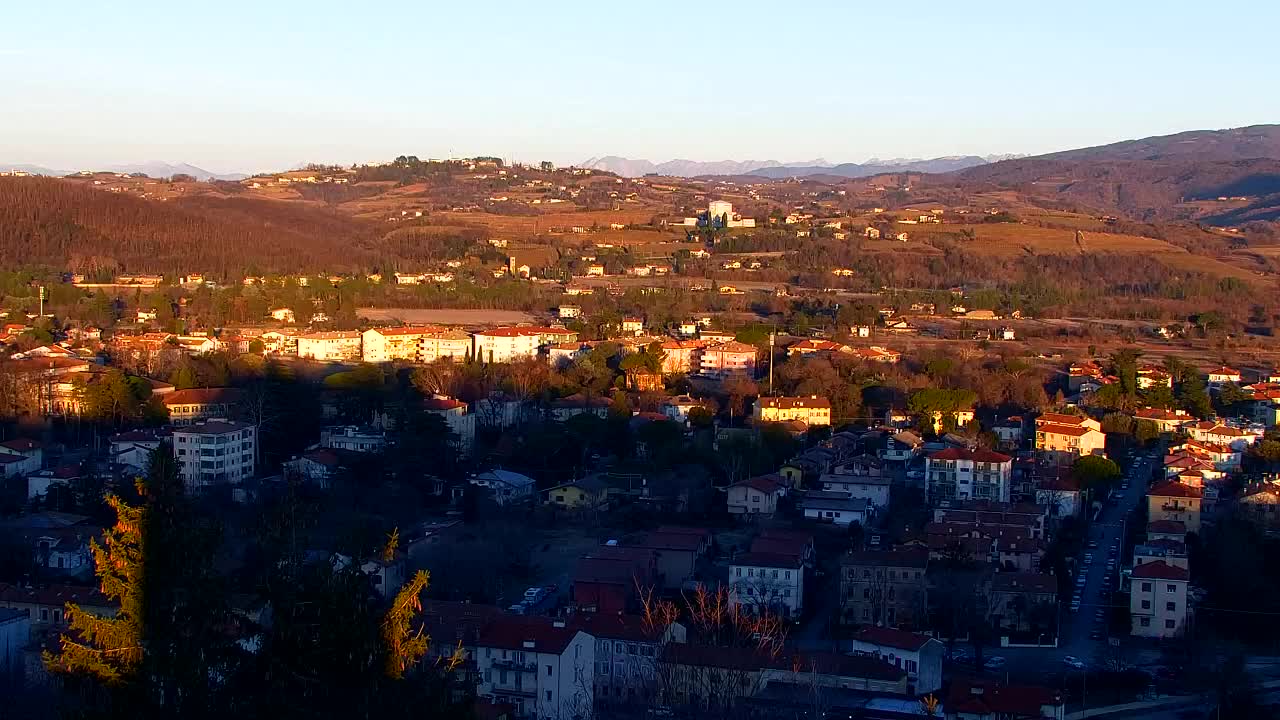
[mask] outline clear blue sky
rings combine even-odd
[[[0,163],[32,163],[61,168],[154,160],[185,161],[219,172],[279,169],[307,161],[350,163],[410,154],[428,157],[492,154],[519,160],[567,163],[605,154],[647,158],[829,160],[1049,151],[1184,130],[1280,122],[1280,58],[1274,50],[1280,3],[1272,1],[1206,3],[1112,0],[1105,2],[753,2],[428,1],[367,3],[277,0],[190,3],[137,1],[122,3],[8,3],[0,27]]]

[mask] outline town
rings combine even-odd
[[[708,287],[710,298],[750,291],[783,303],[782,324],[691,306],[685,289],[610,286],[610,265],[579,255],[581,275],[556,281],[562,300],[536,313],[355,310],[339,289],[347,283],[411,286],[453,282],[449,269],[384,277],[246,277],[223,288],[199,274],[113,277],[108,284],[67,276],[55,294],[116,298],[97,316],[66,317],[40,311],[8,311],[0,393],[5,418],[0,579],[1,664],[35,703],[58,687],[41,656],[71,630],[72,610],[111,617],[121,604],[99,590],[101,546],[117,519],[109,499],[169,466],[192,503],[223,525],[216,571],[228,588],[236,647],[251,656],[274,635],[273,600],[260,587],[276,574],[266,517],[289,517],[290,553],[306,566],[352,571],[375,607],[420,590],[424,655],[449,668],[452,692],[481,717],[764,717],[817,712],[823,717],[1063,718],[1091,707],[1167,701],[1219,683],[1223,662],[1242,685],[1249,651],[1237,647],[1242,614],[1280,605],[1265,558],[1280,520],[1280,370],[1250,354],[1197,350],[1192,329],[1152,324],[1141,346],[1047,334],[1030,346],[1023,312],[967,309],[977,295],[960,288],[938,293],[815,300],[771,288]],[[754,228],[728,202],[712,201],[690,228]],[[542,265],[511,251],[501,273],[532,286]],[[653,264],[625,275],[673,275],[671,267]],[[229,289],[239,309],[214,308]],[[1273,631],[1251,629],[1260,644],[1274,642]]]

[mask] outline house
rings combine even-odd
[[[629,546],[653,551],[656,555],[657,571],[663,582],[663,588],[667,590],[678,590],[695,581],[699,559],[709,552],[712,541],[711,532],[704,528],[692,528],[664,526],[656,530],[645,534]]]
[[[847,345],[828,340],[806,338],[787,347],[788,356],[809,356],[821,354],[851,354],[854,350]]]
[[[1240,371],[1231,367],[1223,366],[1210,370],[1207,374],[1207,382],[1210,389],[1215,389],[1227,384],[1239,384],[1242,379]]]
[[[775,422],[803,421],[810,427],[831,425],[831,402],[826,398],[813,395],[806,397],[773,397],[761,396],[755,401],[753,416],[756,424]]]
[[[984,449],[973,450],[950,448],[929,455],[926,460],[925,473],[926,501],[935,505],[958,500],[986,500],[1009,502],[1011,498],[1012,468],[1012,457]]]
[[[358,331],[335,331],[317,332],[299,336],[297,340],[298,356],[301,358],[327,362],[346,362],[360,360],[362,356],[362,334]]]
[[[924,445],[923,440],[913,432],[903,431],[892,435],[886,439],[885,448],[880,451],[880,457],[885,460],[898,461],[908,461],[914,458],[916,454]]]
[[[8,609],[23,612],[29,619],[30,636],[22,641],[37,641],[50,633],[68,629],[65,611],[67,603],[74,603],[87,613],[105,617],[113,617],[119,605],[110,600],[95,588],[66,584],[21,585],[0,582],[0,609]]]
[[[972,678],[957,678],[952,683],[944,704],[946,720],[1065,720],[1065,699],[1061,691],[1035,686],[1000,685],[997,681]]]
[[[348,452],[363,453],[375,453],[380,452],[385,448],[387,443],[385,433],[374,428],[365,428],[349,425],[347,426],[333,426],[322,429],[320,437],[320,446],[326,448]]]
[[[573,482],[556,486],[543,491],[547,503],[563,509],[572,509],[589,510],[599,508],[607,501],[611,487],[598,476],[590,476]]]
[[[1237,450],[1243,450],[1258,440],[1262,434],[1261,429],[1245,429],[1234,427],[1213,421],[1202,421],[1183,426],[1187,433],[1192,439],[1203,442],[1227,446]]]
[[[908,692],[920,696],[935,692],[942,687],[942,668],[945,645],[940,641],[932,637],[890,628],[865,625],[854,632],[849,644],[851,654],[875,657],[905,671],[910,685]]]
[[[604,545],[596,548],[578,560],[571,582],[571,600],[578,611],[608,613],[637,612],[641,610],[641,593],[659,589],[663,581],[658,572],[657,553],[645,548]]]
[[[397,361],[424,362],[422,348],[424,337],[439,332],[438,328],[406,326],[393,328],[374,328],[364,331],[361,337],[362,358],[364,362],[379,363]]]
[[[23,516],[0,523],[0,532],[9,531],[13,540],[19,540],[30,549],[34,564],[42,570],[41,575],[57,576],[86,579],[92,574],[93,565],[90,542],[102,542],[102,528],[89,523],[87,517],[68,513],[46,511]]]
[[[42,470],[27,477],[27,500],[34,500],[41,497],[47,496],[52,487],[67,488],[71,482],[82,477],[83,473],[78,465],[66,465]]]
[[[1147,523],[1147,542],[1169,540],[1184,543],[1187,530],[1185,523],[1172,520],[1155,520]]]
[[[441,416],[450,430],[457,438],[457,445],[464,455],[469,455],[474,447],[478,414],[471,412],[467,403],[444,396],[436,395],[423,401],[423,409],[427,412]]]
[[[799,504],[805,518],[847,527],[855,522],[866,527],[869,520],[875,513],[875,509],[866,498],[852,498],[848,492],[809,491]]]
[[[247,423],[224,420],[207,420],[173,429],[174,454],[185,486],[189,492],[207,490],[220,485],[237,485],[255,475],[257,430],[255,426]]]
[[[705,408],[704,403],[687,395],[673,396],[662,403],[662,413],[672,420],[683,424],[688,422],[689,412],[695,408]]]
[[[1134,413],[1135,420],[1151,422],[1162,432],[1175,432],[1180,428],[1194,422],[1194,418],[1181,409],[1175,410],[1169,410],[1157,408],[1141,408]]]
[[[504,505],[519,503],[532,499],[535,491],[535,483],[533,479],[522,474],[500,469],[495,469],[472,476],[469,481],[473,485],[490,490],[495,501],[500,505]]]
[[[343,467],[342,454],[338,451],[323,447],[310,449],[289,463],[290,469],[303,479],[314,484],[322,489],[328,489],[334,479]]]
[[[840,576],[840,599],[842,618],[849,624],[872,624],[876,626],[909,629],[924,626],[926,621],[928,581],[926,575],[929,559],[928,551],[912,550],[873,550],[848,553],[841,561]]]
[[[615,614],[590,614],[578,618],[572,625],[590,635],[595,641],[595,676],[594,699],[597,718],[603,714],[653,702],[658,690],[658,659],[667,643],[685,643],[687,635],[685,627],[679,623],[672,623],[663,627],[637,615]]]
[[[753,378],[756,370],[757,351],[754,346],[732,340],[716,343],[703,348],[699,363],[699,374],[708,377],[722,379],[732,374],[741,373]]]
[[[542,348],[549,345],[577,341],[578,333],[561,328],[525,326],[501,327],[477,332],[473,334],[473,357],[484,362],[509,362],[522,358],[537,356]]]
[[[949,411],[935,410],[928,416],[931,423],[932,430],[935,435],[943,434],[945,428],[963,428],[974,422],[976,416],[972,408]]]
[[[576,393],[553,401],[549,405],[551,415],[555,420],[563,422],[575,416],[586,414],[593,415],[602,419],[607,418],[612,403],[608,397],[592,396],[582,393]]]
[[[785,619],[800,618],[803,609],[804,599],[804,566],[800,557],[793,555],[756,552],[738,553],[730,562],[729,587],[729,602],[732,609],[752,615],[775,614]]]
[[[1280,484],[1273,482],[1265,482],[1255,486],[1247,488],[1237,499],[1236,503],[1237,507],[1244,516],[1262,528],[1270,530],[1280,529]]]
[[[682,373],[686,374],[698,372],[701,366],[701,353],[707,343],[701,340],[680,340],[671,339],[663,341],[661,348],[664,355],[662,367],[662,372],[667,374]]]
[[[1171,638],[1180,636],[1185,631],[1191,615],[1188,596],[1190,573],[1186,568],[1170,564],[1162,559],[1135,565],[1130,575],[1130,609],[1133,635],[1142,637]]]
[[[198,421],[218,417],[223,418],[232,417],[238,412],[243,396],[243,392],[235,388],[200,388],[194,389],[178,390],[164,395],[162,401],[168,411],[171,424],[178,426],[189,425]]]
[[[875,510],[883,510],[889,507],[891,478],[880,475],[857,475],[840,472],[845,469],[842,465],[835,473],[822,474],[817,482],[822,491],[844,493],[853,499],[865,499]]]
[[[644,332],[644,319],[640,317],[624,317],[621,324],[621,331],[623,335],[627,335],[635,337],[639,337]]]
[[[24,438],[18,438],[0,442],[0,461],[3,465],[4,478],[35,473],[43,468],[43,446],[40,442]]]
[[[776,512],[777,501],[784,493],[784,487],[775,476],[759,476],[727,486],[727,506],[730,514],[739,515],[758,515],[770,517]]]
[[[129,469],[136,475],[144,475],[148,472],[151,453],[158,449],[162,443],[171,437],[171,433],[167,431],[145,430],[135,430],[113,435],[110,439],[110,452],[111,462]]]
[[[1079,456],[1094,454],[1101,455],[1105,454],[1105,436],[1101,431],[1099,422],[1090,418],[1054,413],[1044,413],[1036,419],[1036,451],[1042,455],[1060,461],[1069,461]]]
[[[569,627],[565,621],[546,618],[502,615],[496,618],[481,631],[476,641],[476,661],[480,678],[477,695],[486,699],[511,705],[517,718],[585,717],[591,715],[595,681],[595,639],[579,627]]]
[[[582,307],[575,305],[567,305],[563,304],[558,307],[557,312],[559,318],[564,319],[575,319],[582,316]]]
[[[1201,520],[1201,504],[1204,492],[1199,488],[1193,487],[1174,481],[1164,481],[1148,489],[1148,523],[1163,520],[1179,522],[1185,527],[1185,531],[1199,533]]]
[[[1039,611],[1050,618],[1057,613],[1058,585],[1056,576],[1031,572],[999,572],[990,577],[990,592],[989,618],[995,626],[1012,631],[1027,631],[1031,629],[1030,614]]]

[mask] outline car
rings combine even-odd
[[[1112,546],[1108,552],[1109,556],[1115,558],[1118,554],[1119,550],[1118,546]]]
[[[1090,549],[1097,549],[1099,544],[1097,540],[1092,539],[1088,541],[1087,546]]]
[[[1063,658],[1062,660],[1064,664],[1075,669],[1084,669],[1085,663],[1076,657],[1068,655]]]
[[[1126,482],[1122,482],[1121,486],[1120,486],[1122,490],[1128,490],[1130,486],[1129,481],[1124,481]]]
[[[1100,609],[1095,612],[1095,619],[1100,621],[1105,619],[1105,611]]]
[[[1000,656],[995,656],[988,658],[984,664],[984,667],[989,670],[1002,668],[1005,666],[1006,662],[1004,658]]]
[[[1102,639],[1105,635],[1103,631],[1099,629],[1096,629],[1090,632],[1090,639],[1098,640]]]
[[[1081,606],[1079,602],[1072,602],[1069,608],[1070,612],[1074,613],[1078,612]]]

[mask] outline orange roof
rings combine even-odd
[[[969,450],[958,448],[950,448],[929,455],[929,460],[956,461],[968,461],[988,463],[1005,463],[1013,461],[1010,456],[983,449]]]
[[[1133,578],[1184,581],[1189,580],[1189,571],[1180,567],[1170,565],[1160,560],[1140,564],[1132,569]]]
[[[1199,499],[1203,495],[1202,490],[1178,482],[1170,481],[1165,481],[1153,487],[1148,491],[1148,495],[1154,497],[1175,497]]]

